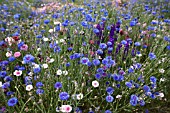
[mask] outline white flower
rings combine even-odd
[[[31,72],[29,72],[28,75],[32,76],[34,74]]]
[[[0,80],[0,87],[2,87],[2,82]]]
[[[41,48],[37,48],[37,51],[41,51]]]
[[[59,22],[58,21],[54,22],[54,25],[58,25],[62,23]]]
[[[46,69],[47,67],[48,69],[48,64],[43,64],[42,67]]]
[[[54,30],[53,29],[49,29],[49,31],[51,34]]]
[[[164,93],[159,93],[159,95],[161,98],[164,97]]]
[[[62,72],[64,75],[68,75],[68,71],[64,71]]]
[[[72,111],[72,107],[69,105],[62,105],[60,109],[60,111],[64,113],[68,113]]]
[[[49,63],[53,63],[54,61],[53,57],[52,59],[50,59]]]
[[[35,66],[32,68],[38,68],[41,67],[37,64],[32,64]]]
[[[22,75],[22,71],[20,70],[15,70],[13,74],[17,76],[21,76]]]
[[[95,81],[92,81],[92,86],[96,88],[97,87],[99,87],[99,83],[96,79]]]
[[[57,39],[56,42],[57,45],[59,43]]]
[[[166,71],[163,69],[159,69],[160,74],[161,73],[164,73]]]
[[[8,57],[12,56],[12,52],[7,52],[6,55],[6,57]]]
[[[61,44],[62,43],[66,41],[64,39],[60,39]]]
[[[83,98],[83,94],[81,93],[76,95],[77,100],[81,100]]]
[[[31,85],[27,85],[26,87],[26,91],[31,91],[33,88],[33,86]]]
[[[57,70],[57,75],[62,75],[62,70],[58,69],[60,70]]]
[[[165,80],[165,78],[161,78],[160,81],[160,82],[164,82]]]
[[[43,40],[43,41],[47,42],[45,41],[49,41],[49,39],[44,37]]]
[[[122,98],[122,95],[117,95],[116,98]]]

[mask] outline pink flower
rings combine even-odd
[[[22,75],[22,71],[20,70],[15,70],[13,74],[17,76],[21,76]]]
[[[15,58],[20,57],[21,53],[19,52],[16,52],[14,53],[14,57],[17,57]]]
[[[20,49],[24,51],[27,51],[28,49],[28,45],[24,44],[23,47],[22,45]]]
[[[68,113],[72,111],[72,107],[69,105],[62,105],[61,108],[61,112]]]

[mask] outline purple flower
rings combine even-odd
[[[37,82],[36,85],[37,88],[42,88],[43,87],[43,83],[41,82]]]
[[[66,92],[61,92],[59,95],[60,100],[69,100],[67,99],[71,96]]]

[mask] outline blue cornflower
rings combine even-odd
[[[20,14],[15,14],[14,17],[14,19],[19,19],[20,18]]]
[[[107,96],[106,97],[106,101],[110,103],[111,101],[112,103],[114,99],[113,96],[109,95]]]
[[[9,82],[13,80],[14,79],[10,76],[5,76],[4,80],[5,82]]]
[[[128,73],[133,73],[134,71],[134,69],[132,67],[128,69]]]
[[[134,65],[135,69],[140,69],[142,66],[142,64],[138,63],[137,63]]]
[[[139,42],[135,42],[135,46],[140,46],[142,44]]]
[[[0,77],[3,78],[7,75],[7,72],[5,71],[0,71]]]
[[[10,96],[14,94],[14,92],[13,91],[9,91],[5,94],[8,96]]]
[[[112,46],[112,42],[108,41],[107,44],[108,46]]]
[[[144,84],[143,89],[145,92],[150,92],[150,87],[146,85],[145,86]]]
[[[136,25],[136,21],[131,21],[130,24],[131,27]]]
[[[36,85],[37,88],[42,88],[44,84],[41,82],[37,82]]]
[[[143,106],[145,105],[145,101],[144,100],[140,100],[139,103],[142,107]]]
[[[36,94],[40,95],[44,93],[44,90],[42,89],[37,89],[36,92]]]
[[[105,113],[113,113],[109,110],[106,110]]]
[[[153,32],[150,36],[154,38],[156,37],[156,34],[154,33]]]
[[[85,21],[82,21],[81,24],[83,27],[87,27],[88,25],[89,24]]]
[[[61,48],[59,46],[55,46],[57,47],[54,47],[54,52],[56,53],[57,51],[57,53],[61,52]]]
[[[39,67],[35,67],[37,68],[33,68],[33,72],[35,73],[39,73],[41,70],[41,68]]]
[[[33,56],[30,54],[26,54],[23,58],[24,63],[27,63],[34,62],[34,58],[35,60],[34,56]]]
[[[67,99],[71,96],[66,92],[61,92],[59,95],[60,100],[69,100]]]
[[[9,62],[13,62],[16,58],[12,56],[8,58]]]
[[[149,56],[150,60],[152,60],[156,58],[156,55],[155,54],[151,52],[150,54],[149,52]]]
[[[10,82],[6,82],[2,84],[2,88],[5,89],[9,88],[10,86]]]
[[[102,55],[103,54],[103,50],[99,49],[96,51],[98,55]]]
[[[36,38],[42,38],[42,37],[41,33],[40,35],[37,35]]]
[[[93,32],[96,34],[100,32],[99,31],[96,27],[94,30],[93,28]]]
[[[151,82],[155,84],[157,80],[157,78],[153,76],[151,76],[150,79]]]
[[[121,42],[124,46],[125,44],[126,46],[127,42],[126,40],[122,40]]]
[[[7,103],[9,107],[10,106],[13,106],[17,104],[18,103],[18,99],[15,97],[13,97],[9,99]]]
[[[108,46],[104,43],[100,43],[99,47],[102,49],[106,49],[107,47]]]
[[[62,88],[62,83],[60,82],[56,82],[54,86],[56,89]]]
[[[114,90],[115,89],[111,87],[107,87],[106,90],[106,91],[109,95],[113,94]]]
[[[51,20],[48,19],[44,20],[44,24],[48,24],[50,21]]]
[[[89,59],[85,57],[83,57],[80,61],[80,63],[87,65],[87,64],[89,61]]]
[[[93,19],[91,14],[87,14],[85,15],[86,21],[91,22]]]
[[[100,65],[100,61],[97,59],[95,59],[91,62],[93,62],[93,65],[98,66],[96,65]]]
[[[170,45],[169,45],[165,48],[168,50],[170,50]]]
[[[168,42],[170,42],[170,38],[168,36],[164,36],[164,40]]]
[[[133,86],[131,82],[126,82],[125,84],[128,88],[132,88],[132,86]]]
[[[138,97],[136,95],[132,94],[130,99],[130,103],[132,106],[136,106],[138,101]]]
[[[100,79],[102,77],[100,73],[96,73],[98,74],[95,74],[95,78],[98,79]]]

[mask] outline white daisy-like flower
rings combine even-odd
[[[95,81],[92,81],[92,86],[96,88],[97,87],[99,87],[99,82],[97,80],[93,80]]]
[[[62,72],[64,75],[68,75],[68,71],[64,71]]]
[[[60,111],[64,113],[68,113],[72,111],[72,107],[69,105],[62,105],[60,109]]]
[[[26,87],[26,91],[31,91],[33,88],[33,86],[31,85],[27,85]]]
[[[48,64],[43,64],[42,67],[46,69],[47,67],[48,69]]]
[[[161,78],[160,81],[160,82],[164,82],[165,80],[165,78]]]
[[[62,70],[58,69],[60,70],[57,70],[57,75],[62,75]]]
[[[41,51],[41,48],[37,48],[37,51]]]
[[[13,74],[17,76],[21,76],[22,75],[22,71],[20,70],[15,70]]]
[[[77,100],[81,100],[83,98],[83,94],[81,93],[76,95]]]
[[[60,41],[56,40],[56,44],[60,43],[58,42]]]

